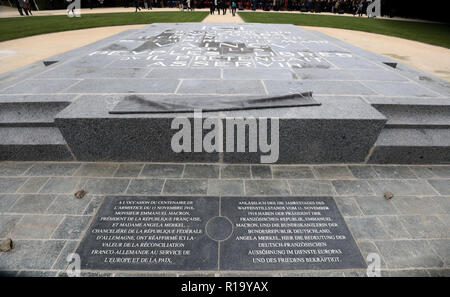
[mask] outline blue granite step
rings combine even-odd
[[[397,105],[389,104],[373,105],[376,109],[386,116],[388,120],[386,124],[386,128],[415,128],[419,129],[424,128],[428,129],[439,128],[450,128],[450,105],[440,104],[419,104],[415,105],[412,101],[408,104],[403,104]]]
[[[13,160],[27,161],[31,160],[42,161],[55,161],[72,160],[74,159],[65,141],[58,128],[52,127],[0,127],[0,161]]]
[[[450,164],[450,129],[446,128],[442,129],[418,129],[414,128],[410,129],[400,128],[387,128],[382,131],[377,141],[368,161],[370,163],[411,164],[415,163],[426,164],[431,164],[435,163],[442,164]]]
[[[54,116],[71,103],[67,102],[7,102],[9,103],[0,102],[0,126],[8,126],[6,127],[19,126],[23,127],[26,126],[54,126]]]

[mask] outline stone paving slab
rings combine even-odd
[[[103,200],[103,195],[162,196],[168,197],[224,195],[249,197],[275,195],[321,197],[325,195],[333,197],[364,259],[373,251],[381,256],[382,276],[448,276],[449,271],[450,209],[450,166],[390,165],[254,165],[200,164],[176,164],[154,163],[87,163],[1,162],[0,166],[1,178],[15,183],[6,182],[0,183],[0,238],[12,237],[15,249],[10,253],[0,253],[0,270],[2,275],[31,276],[65,276],[66,255],[75,250]],[[205,272],[201,275],[220,276],[365,276],[365,269],[317,271],[226,272]],[[170,273],[154,271],[148,272],[119,271],[114,273],[94,271],[85,271],[83,275],[121,276],[138,275],[195,276],[193,272],[175,271]],[[81,181],[74,187],[61,187],[63,193],[41,193],[42,189],[56,186],[52,181],[72,179]],[[75,191],[84,188],[88,193],[83,199],[76,199],[73,195]],[[29,186],[26,194],[21,192],[25,184],[32,184],[40,178],[39,187]],[[384,191],[391,191],[395,196],[388,201],[383,198]]]

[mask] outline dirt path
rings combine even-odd
[[[450,82],[450,49],[395,37],[357,31],[331,28],[301,26],[302,28],[319,31],[369,51],[386,56],[419,69],[437,76]]]
[[[23,38],[2,42],[0,42],[0,65],[1,63],[0,74],[52,56],[61,53],[92,43],[96,41],[121,32],[130,29],[141,28],[146,25],[130,25],[128,26],[120,26],[104,27],[69,31],[54,33],[39,35]]]
[[[231,13],[231,10],[227,10],[226,14],[224,15],[218,15],[216,9],[215,14],[211,15],[211,14],[206,17],[203,21],[203,22],[210,23],[244,23],[244,22],[241,17],[237,14],[233,17]]]

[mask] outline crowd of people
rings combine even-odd
[[[297,1],[288,1],[288,10],[298,10],[304,12],[313,12],[318,13],[323,12],[340,13],[340,14],[344,13],[357,14],[361,15],[366,12],[368,5],[373,1],[363,0],[301,0]]]
[[[241,10],[245,9],[252,10],[260,9],[268,11],[273,10],[282,10],[308,12],[320,13],[321,12],[328,12],[341,14],[346,13],[357,15],[361,15],[365,14],[367,7],[373,0],[123,0],[122,3],[125,7],[135,7],[136,12],[142,9],[146,9],[150,10],[154,7],[178,7],[182,10],[186,10],[191,11],[195,8],[210,8],[210,13],[214,14],[216,10],[220,15],[220,10],[224,15],[228,8],[234,16],[237,9]],[[32,15],[32,9],[36,10],[35,5],[33,0],[14,0],[20,15]],[[104,2],[109,0],[82,0],[85,5],[90,8],[97,7],[104,7]],[[55,0],[49,0],[47,9],[53,9]],[[70,3],[74,0],[64,0],[64,2]],[[108,7],[111,3],[107,4]]]
[[[238,9],[249,9],[253,10],[260,9],[267,11],[274,10],[282,10],[306,12],[312,12],[317,13],[324,12],[337,13],[341,14],[343,13],[358,14],[360,15],[365,14],[368,6],[373,0],[286,0],[245,0],[243,1],[237,1]]]
[[[136,8],[136,12],[144,8],[150,10],[154,7],[177,7],[181,10],[185,10],[192,11],[196,8],[210,8],[210,13],[214,14],[216,10],[220,15],[220,10],[225,15],[224,7],[227,7],[234,15],[237,9],[241,10],[246,9],[253,10],[260,9],[268,11],[273,10],[284,10],[321,13],[319,12],[344,13],[349,13],[361,15],[365,13],[368,5],[372,0],[287,0],[167,0],[163,2],[160,0],[124,0],[124,6],[127,7],[134,5]],[[18,0],[21,1],[30,1],[28,0]],[[94,1],[90,0],[90,4]]]
[[[22,16],[26,15],[27,16],[32,16],[32,8],[33,4],[31,0],[15,0],[15,5],[18,10],[19,14]]]
[[[307,12],[315,12],[313,13],[328,12],[340,14],[346,13],[362,15],[365,14],[368,6],[373,0],[286,0],[203,0],[167,0],[162,3],[161,0],[155,0],[155,6],[161,7],[161,5],[168,7],[178,7],[182,10],[192,10],[195,8],[210,8],[211,14],[215,11],[219,11],[225,6],[226,6],[233,11],[233,2],[235,7],[234,11],[237,9],[241,10],[245,9],[252,10],[260,9],[268,11],[273,10],[283,10]],[[143,0],[147,2],[152,0]]]
[[[222,11],[222,14],[225,15],[227,11],[227,9],[230,9],[233,17],[235,16],[237,7],[238,7],[237,2],[234,0],[228,2],[224,0],[214,0],[210,2],[210,13],[211,15],[215,14],[216,9],[218,13],[218,15],[220,15],[220,11]]]
[[[365,13],[368,6],[373,0],[286,0],[235,0],[236,9],[244,9],[253,10],[260,9],[268,11],[273,10],[283,10],[320,13],[320,12],[343,13],[357,14],[361,15]],[[233,0],[194,0],[190,0],[191,7],[201,8],[205,8],[214,6],[215,10],[224,5],[232,7]],[[170,7],[174,7],[186,2],[186,0],[166,0],[163,5]]]
[[[141,7],[142,8],[149,10],[152,10],[152,0],[141,0],[143,1],[138,0],[134,0],[134,4],[136,9],[135,12],[141,11]],[[129,6],[129,2],[127,0],[125,3],[125,7],[127,7]]]

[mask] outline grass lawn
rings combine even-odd
[[[85,14],[80,17],[76,17],[70,18],[65,15],[53,16],[39,16],[27,17],[5,18],[0,18],[0,41],[2,41],[40,34],[97,27],[123,25],[144,24],[169,22],[201,22],[208,14],[208,12],[149,12],[139,13],[131,12],[129,13],[114,13],[92,14]]]
[[[285,13],[244,12],[239,12],[239,14],[245,22],[285,24],[338,28],[362,31],[381,34],[394,36],[449,48],[450,48],[450,24],[440,24],[378,19],[363,17],[331,16],[327,15],[316,15]]]

